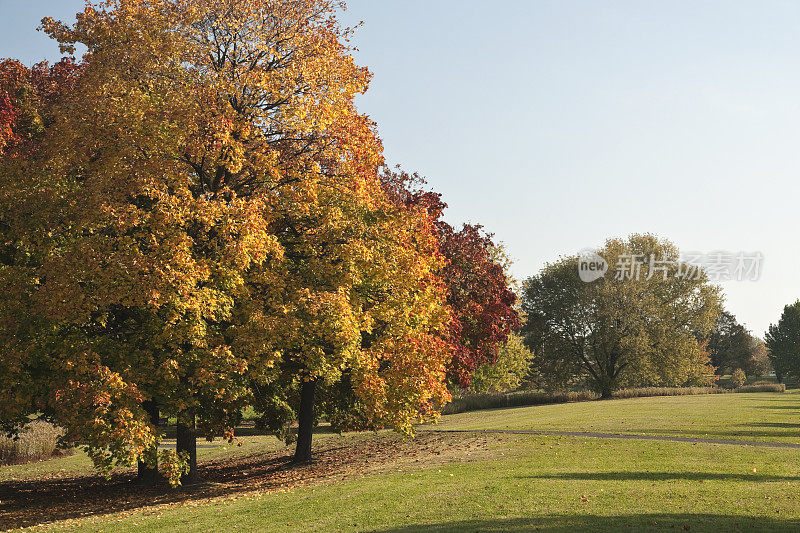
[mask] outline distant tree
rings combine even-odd
[[[525,346],[521,337],[512,334],[508,339],[499,349],[496,363],[486,363],[478,368],[473,374],[469,389],[478,393],[495,392],[503,392],[519,388],[528,373],[534,355]]]
[[[730,312],[723,311],[715,323],[708,340],[708,350],[711,356],[712,364],[716,367],[719,374],[727,374],[738,368],[745,369],[752,354],[753,343],[751,336],[745,327],[738,322]]]
[[[539,275],[525,281],[522,296],[522,310],[528,316],[523,331],[527,347],[534,351],[534,368],[540,372],[556,367],[562,376],[582,377],[605,398],[611,397],[614,390],[622,386],[658,385],[673,386],[706,381],[714,371],[702,344],[692,333],[698,330],[707,334],[720,312],[719,290],[708,283],[706,276],[700,270],[694,275],[676,276],[677,270],[689,268],[677,262],[678,251],[670,242],[646,234],[631,236],[627,241],[612,239],[598,252],[612,268],[596,281],[584,282],[579,277],[579,257],[567,257],[545,267]],[[629,263],[632,257],[647,258],[632,274],[621,278],[614,270],[615,265]],[[657,269],[649,270],[651,258],[662,262]]]
[[[761,339],[751,335],[751,345],[750,349],[751,353],[748,361],[746,373],[747,371],[751,377],[762,377],[768,374],[772,367],[768,356],[768,352],[764,341]]]
[[[746,374],[743,369],[738,368],[733,371],[731,378],[731,382],[733,386],[738,388],[743,386],[747,383],[747,378]]]
[[[769,329],[765,336],[765,341],[769,359],[776,374],[777,380],[781,382],[788,377],[800,377],[800,299],[793,304],[785,306],[782,314],[777,324],[770,325]]]
[[[734,315],[724,310],[708,337],[708,343],[707,347],[710,354],[712,363],[716,368],[719,375],[728,374],[740,367],[748,376],[761,377],[769,371],[770,365],[763,341],[752,335],[750,331],[737,321]]]

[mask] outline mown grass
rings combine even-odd
[[[638,398],[477,411],[444,417],[433,429],[522,429],[575,431],[697,437],[702,438],[765,441],[800,442],[800,395],[796,390],[785,393],[754,393]]]
[[[497,443],[493,459],[418,471],[408,470],[351,481],[198,506],[186,506],[155,514],[85,520],[77,529],[93,531],[238,530],[291,531],[528,531],[536,528],[551,531],[591,530],[595,531],[652,530],[730,531],[741,529],[796,531],[800,524],[800,475],[794,450],[773,449],[633,441],[607,441],[599,439],[510,435]]]
[[[395,532],[434,531],[573,531],[577,529],[599,531],[725,531],[748,530],[797,531],[800,527],[800,463],[796,449],[574,437],[505,434],[493,436],[492,449],[475,460],[431,468],[417,468],[405,462],[393,472],[368,475],[362,478],[268,494],[241,497],[233,501],[190,502],[180,506],[89,518],[68,525],[67,530],[110,531],[213,530],[314,531],[372,531]],[[483,411],[447,416],[438,424],[420,429],[535,429],[671,435],[800,443],[800,393],[781,393],[736,394],[642,398]],[[201,450],[201,454],[241,452],[234,450]],[[254,440],[250,452],[269,442]],[[335,435],[325,435],[324,439],[340,439]]]

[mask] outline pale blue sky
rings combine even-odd
[[[800,297],[800,209],[800,1],[677,1],[477,0],[350,0],[346,22],[365,21],[355,40],[358,60],[376,74],[369,93],[358,101],[361,109],[378,122],[389,159],[424,174],[450,205],[448,220],[480,222],[507,244],[518,279],[536,273],[546,261],[601,243],[606,237],[649,231],[668,238],[685,250],[761,251],[765,257],[759,282],[725,282],[728,308],[759,335],[779,317],[783,305]],[[0,54],[30,62],[59,55],[56,47],[34,29],[42,16],[67,17],[81,8],[83,0],[0,0]]]

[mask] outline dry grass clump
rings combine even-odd
[[[63,433],[61,429],[47,422],[36,420],[26,425],[16,438],[10,438],[5,435],[0,436],[0,464],[16,464],[47,459],[65,452],[57,448],[58,440]]]
[[[718,387],[642,387],[638,388],[622,389],[614,392],[614,398],[631,398],[646,397],[669,396],[698,395],[709,394],[718,394],[730,392],[726,390]]]
[[[758,392],[785,392],[786,388],[785,384],[781,383],[761,382],[757,382],[751,385],[745,385],[734,390],[739,393]]]
[[[550,394],[539,391],[518,391],[508,393],[468,394],[455,398],[443,408],[442,414],[454,414],[478,410],[563,403],[598,400],[600,396],[592,391],[571,392],[560,394]],[[647,397],[737,393],[760,392],[785,392],[785,385],[768,382],[758,382],[752,385],[748,385],[734,389],[726,389],[719,387],[646,387],[616,390],[613,394],[614,399]]]
[[[565,403],[594,400],[599,398],[599,395],[591,391],[571,392],[560,394],[549,394],[538,391],[517,391],[519,392],[480,394],[471,394],[456,398],[444,407],[442,414],[452,414],[485,409]]]

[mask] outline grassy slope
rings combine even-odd
[[[481,411],[445,416],[434,429],[535,429],[700,437],[733,440],[800,442],[800,394],[792,392],[780,394],[765,393],[641,398]]]
[[[800,530],[800,468],[797,450],[680,443],[542,436],[502,435],[490,455],[477,462],[423,470],[404,468],[402,472],[369,476],[361,479],[224,502],[190,505],[150,514],[140,512],[124,517],[102,517],[80,522],[82,529],[112,531],[179,529],[260,529],[272,531],[339,530],[364,531],[525,531],[536,528],[554,531],[569,531],[579,527],[602,531],[624,528],[681,531],[686,525],[693,531],[771,529]],[[442,423],[441,428],[507,427],[674,434],[784,441],[797,441],[799,395],[759,394],[637,399],[492,411],[449,416]]]
[[[89,475],[94,472],[91,460],[79,449],[73,455],[40,462],[7,466],[0,466],[0,481],[15,480],[30,480],[45,477],[57,478],[79,475]],[[240,438],[242,446],[232,445],[218,439],[212,443],[214,447],[210,448],[201,447],[198,451],[198,459],[202,461],[232,454],[244,455],[252,453],[277,450],[285,445],[274,437],[256,436]],[[165,444],[174,446],[174,439],[165,439]],[[204,440],[198,440],[199,444],[204,445],[209,444]]]
[[[12,480],[33,480],[45,477],[54,478],[62,478],[80,475],[92,475],[96,473],[89,457],[81,450],[75,449],[74,454],[50,460],[16,465],[0,465],[0,482]],[[247,429],[244,435],[237,435],[237,442],[230,444],[220,438],[209,443],[203,438],[198,439],[198,458],[200,462],[226,457],[244,456],[287,449],[287,454],[294,448],[287,448],[284,442],[272,436],[254,435],[252,429]],[[321,432],[314,436],[315,443],[321,443],[331,439],[339,439],[339,435],[329,432]],[[175,447],[175,438],[165,438],[162,443],[167,447]],[[354,434],[354,438],[369,438],[370,433]],[[118,468],[114,472],[121,472],[128,469]]]

